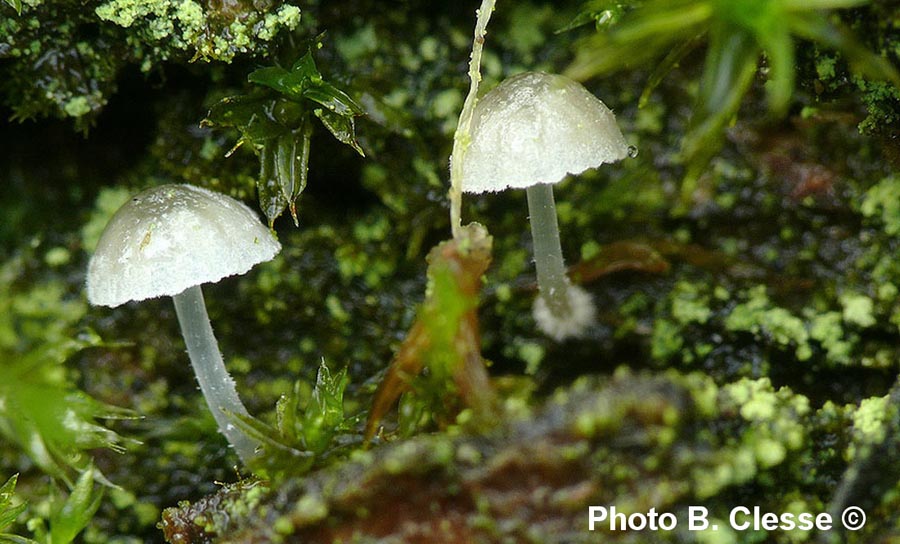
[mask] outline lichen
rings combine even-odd
[[[254,53],[266,43],[275,38],[280,31],[293,31],[300,24],[300,8],[286,3],[273,10],[264,10],[237,2],[226,9],[205,8],[192,0],[157,0],[150,2],[135,2],[131,0],[109,0],[94,8],[98,19],[130,30],[134,39],[143,42],[158,60],[169,59],[175,51],[189,52],[195,59],[230,62],[237,54]]]
[[[300,28],[301,16],[299,7],[289,4],[273,6],[233,2],[204,6],[192,0],[155,0],[147,3],[124,0],[92,1],[85,5],[69,0],[55,3],[26,2],[21,16],[0,18],[0,58],[9,58],[8,76],[0,87],[4,102],[13,109],[17,118],[26,119],[50,115],[73,119],[77,128],[87,131],[116,91],[120,74],[130,66],[136,66],[146,73],[160,69],[165,62],[185,63],[199,59],[211,62],[232,62],[238,55],[265,56],[272,43],[281,36]]]

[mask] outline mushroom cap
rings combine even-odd
[[[609,108],[577,82],[563,76],[538,72],[526,72],[507,79],[487,94],[477,103],[473,115],[470,144],[463,157],[462,172],[462,191],[472,193],[500,191],[509,188],[524,188],[543,183],[557,183],[570,174],[577,174],[605,163],[620,160],[628,154],[628,145],[615,121],[615,116]]]
[[[228,196],[186,184],[171,184],[151,188],[139,193],[117,211],[104,229],[88,267],[86,289],[90,304],[114,307],[126,302],[179,294],[187,288],[204,283],[215,282],[227,276],[244,274],[256,264],[272,259],[282,249],[280,244],[249,207]]]

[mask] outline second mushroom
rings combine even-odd
[[[583,288],[571,284],[566,273],[561,247],[552,185],[574,174],[624,158],[629,152],[629,146],[617,125],[612,111],[578,83],[563,76],[538,72],[528,72],[506,79],[477,103],[473,115],[470,143],[462,157],[462,191],[470,193],[494,192],[512,188],[526,188],[533,243],[534,256],[540,293],[535,301],[533,313],[540,330],[557,341],[582,335],[594,319],[595,311],[591,296]]]

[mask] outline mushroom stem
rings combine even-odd
[[[561,247],[552,184],[538,184],[527,188],[527,197],[533,241],[533,249],[539,289],[550,313],[561,320],[572,314],[570,297],[568,293],[570,286],[566,273]]]
[[[202,392],[213,415],[220,429],[245,465],[256,456],[256,449],[259,444],[233,423],[229,414],[249,416],[237,393],[234,381],[228,373],[211,326],[200,286],[194,286],[173,297],[176,312],[189,356]]]

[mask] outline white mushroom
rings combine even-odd
[[[557,340],[580,335],[594,320],[594,308],[589,294],[579,287],[570,285],[562,256],[552,184],[562,181],[568,174],[577,174],[605,163],[620,160],[629,154],[629,146],[617,125],[612,111],[579,84],[563,76],[537,72],[527,72],[507,79],[482,98],[475,107],[470,144],[465,153],[462,166],[462,191],[472,193],[493,192],[513,188],[526,188],[540,296],[535,302],[534,315],[540,330]]]
[[[172,296],[189,356],[201,389],[220,429],[245,464],[255,456],[258,443],[231,422],[227,413],[249,415],[239,398],[233,381],[226,369],[209,321],[200,284],[218,281],[227,276],[244,274],[256,264],[272,259],[281,249],[280,244],[251,209],[230,197],[191,185],[164,185],[149,189],[137,195],[119,209],[105,228],[89,264],[86,287],[90,304],[114,307],[129,302],[164,296]]]

